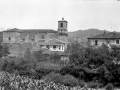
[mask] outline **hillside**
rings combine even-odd
[[[4,33],[0,32],[0,44],[2,42],[3,38],[3,34]]]
[[[87,37],[98,35],[104,33],[104,30],[94,29],[89,29],[85,30],[80,30],[72,32],[68,32],[68,39],[70,42],[76,40],[76,39],[80,42],[86,42],[87,41]],[[108,32],[108,31],[107,30],[107,32]]]

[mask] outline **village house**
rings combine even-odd
[[[105,44],[109,46],[114,45],[119,46],[120,44],[120,33],[115,32],[111,32],[107,33],[105,32],[102,34],[90,37],[87,38],[90,45],[97,46],[102,46],[100,45]]]

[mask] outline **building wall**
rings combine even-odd
[[[46,40],[53,39],[51,38],[56,38],[57,39],[58,38],[58,34],[56,33],[47,33],[46,38]]]
[[[64,51],[65,49],[65,48],[64,44],[59,45],[61,46],[57,46],[57,44],[55,49],[54,50],[53,45],[51,45],[49,46],[49,50],[54,51]],[[43,48],[47,48],[47,46],[45,45],[43,46],[41,47]],[[59,48],[60,48],[60,49],[59,50]]]
[[[29,42],[35,42],[35,33],[34,32],[30,32],[29,35]]]
[[[3,32],[3,43],[12,43],[20,41],[19,40],[19,36],[18,38],[19,34],[20,33],[14,32]],[[10,41],[9,39],[10,37]]]
[[[65,50],[67,48],[68,40],[68,36],[64,35],[63,36],[59,36],[58,39],[66,43],[65,46]]]
[[[113,39],[110,40],[100,39],[92,39],[90,40],[89,41],[91,45],[95,45],[95,40],[99,41],[98,42],[98,46],[102,46],[100,45],[105,44],[116,45],[120,45],[120,44],[116,44],[116,40],[119,40],[120,43],[120,39],[111,40]],[[108,42],[109,41],[109,44]]]
[[[44,36],[44,40],[48,40],[54,38],[58,38],[58,37],[57,33],[36,33],[35,36],[35,42],[39,41],[39,40],[43,39]]]

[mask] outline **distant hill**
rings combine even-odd
[[[105,33],[104,32],[104,30],[94,29],[89,29],[85,30],[80,30],[72,32],[68,32],[68,40],[71,42],[77,39],[79,42],[86,42],[88,37],[89,37],[97,35]],[[108,32],[107,29],[106,32]]]

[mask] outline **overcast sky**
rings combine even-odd
[[[52,29],[57,30],[58,26],[58,21],[62,19],[63,16],[64,18],[64,19],[68,21],[68,31],[85,30],[85,29],[94,28],[105,30],[114,31],[119,31],[120,33],[120,1],[114,0],[0,0],[0,30],[3,30],[9,28],[29,29]]]

